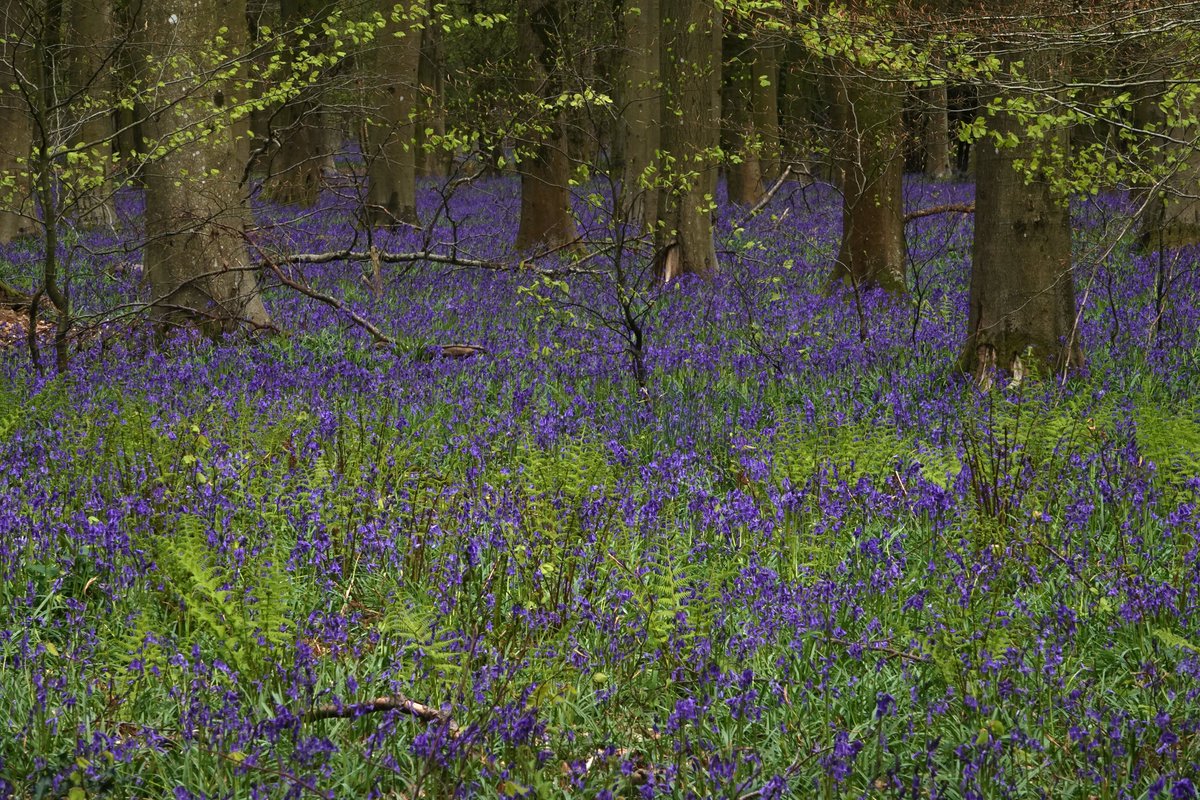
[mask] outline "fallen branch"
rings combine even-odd
[[[929,663],[929,658],[897,649],[884,642],[872,642],[866,643],[854,642],[836,637],[829,637],[825,640],[848,649],[855,646],[860,647],[864,650],[917,663]]]
[[[485,353],[489,352],[487,348],[481,345],[464,343],[452,343],[448,344],[440,345],[440,352],[441,356],[446,358],[463,359],[468,358],[481,353]]]
[[[310,298],[326,304],[348,316],[354,323],[368,332],[378,344],[392,346],[396,345],[396,340],[382,331],[368,320],[348,307],[343,302],[332,296],[312,288],[305,282],[288,277],[280,267],[279,262],[269,258],[257,244],[251,244],[257,250],[263,265],[270,269],[282,284]],[[371,258],[371,253],[366,253],[367,260]]]
[[[512,263],[477,259],[425,251],[394,253],[374,249],[366,251],[347,250],[318,253],[302,253],[280,256],[274,259],[268,258],[258,247],[264,265],[271,267],[285,265],[315,265],[342,261],[384,263],[406,263],[425,262],[450,266],[499,272],[526,272],[553,278],[576,275],[607,275],[606,270],[582,269],[572,266],[553,269],[535,266],[528,260]]]
[[[792,170],[792,166],[788,165],[783,170],[780,176],[776,181],[757,203],[741,218],[734,223],[733,227],[738,228],[754,217],[767,205],[782,186],[789,176]]]
[[[44,309],[53,311],[48,299],[44,297],[40,291],[32,295],[27,294],[20,290],[0,280],[0,307],[6,308],[13,311],[23,311],[28,309],[32,303],[36,302]]]
[[[401,695],[379,697],[371,701],[360,703],[318,706],[302,716],[304,723],[328,719],[351,719],[368,714],[392,711],[400,711],[427,723],[437,723],[445,725],[451,738],[457,738],[462,735],[462,730],[447,713],[428,705],[407,698]]]
[[[907,223],[913,220],[925,217],[946,213],[950,213],[973,214],[975,210],[975,203],[967,203],[965,204],[948,204],[929,207],[908,212],[904,216],[904,222]]]

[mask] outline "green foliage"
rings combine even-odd
[[[1190,413],[1174,411],[1156,404],[1139,404],[1134,415],[1138,447],[1145,458],[1157,466],[1164,480],[1171,481],[1184,477],[1200,474],[1200,422],[1196,419],[1194,410]]]
[[[246,678],[260,677],[270,670],[279,650],[294,638],[294,628],[287,615],[291,589],[288,579],[278,564],[267,558],[255,559],[234,571],[220,565],[207,540],[206,523],[193,515],[184,515],[177,519],[175,532],[155,535],[146,545],[159,568],[168,600],[179,603],[182,623],[178,635],[182,640],[199,639],[210,642],[219,658],[234,667]]]
[[[839,474],[851,481],[868,476],[889,476],[892,471],[904,469],[913,462],[921,463],[921,473],[926,479],[943,486],[952,481],[961,468],[957,454],[951,450],[918,445],[915,433],[903,434],[892,428],[865,422],[840,425],[830,427],[806,425],[798,420],[787,420],[777,427],[772,445],[775,475],[801,485],[821,469],[836,468]]]
[[[16,392],[6,388],[0,388],[0,443],[5,442],[12,431],[16,429],[23,417],[24,407],[22,400]]]
[[[562,494],[574,500],[596,493],[607,494],[615,484],[616,474],[609,462],[606,450],[593,436],[585,434],[578,439],[547,449],[539,448],[529,440],[513,452],[513,463],[520,468],[522,480],[530,493]]]
[[[430,595],[422,590],[416,589],[399,594],[389,603],[380,624],[381,631],[396,637],[400,653],[409,658],[416,660],[422,673],[434,677],[439,682],[453,684],[461,674],[461,666],[458,662],[454,640],[439,634],[438,617]]]

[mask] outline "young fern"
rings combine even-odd
[[[403,652],[421,660],[421,666],[426,673],[432,676],[439,676],[452,681],[456,679],[461,668],[452,649],[453,640],[438,637],[437,616],[431,607],[432,599],[426,594],[416,591],[408,591],[400,594],[385,612],[381,625],[381,630],[396,637]]]
[[[23,404],[16,393],[0,390],[0,442],[5,441],[18,426],[23,416]]]
[[[1158,466],[1161,474],[1168,480],[1180,477],[1193,477],[1200,473],[1200,422],[1193,417],[1171,412],[1158,406],[1148,404],[1139,407],[1135,413],[1136,433],[1138,447],[1144,457]]]
[[[175,536],[158,536],[153,544],[154,554],[168,588],[179,600],[192,631],[215,641],[220,657],[246,675],[259,676],[269,669],[268,649],[285,645],[290,639],[291,624],[286,613],[290,588],[282,571],[274,562],[256,560],[243,571],[258,576],[257,585],[240,592],[233,589],[230,576],[217,565],[208,544],[203,520],[193,515],[181,515]]]

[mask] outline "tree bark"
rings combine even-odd
[[[229,51],[214,59],[214,41],[224,36],[227,50],[245,43],[245,0],[169,0],[143,12],[142,27],[148,53],[164,76],[148,120],[150,162],[145,166],[147,240],[143,256],[154,320],[162,327],[197,324],[212,336],[247,323],[258,326],[270,324],[243,238],[248,206],[240,184],[246,161],[231,114],[231,100],[238,92],[236,81],[217,76],[222,60],[233,57]]]
[[[537,112],[538,120],[530,130],[528,147],[518,166],[521,176],[521,215],[515,246],[519,251],[538,246],[560,246],[575,241],[577,234],[570,207],[570,164],[562,112],[542,109]],[[525,0],[521,8],[518,34],[522,52],[528,57],[529,80],[526,87],[530,95],[549,102],[558,96],[559,86],[555,63],[560,42],[560,0]]]
[[[1071,265],[1071,234],[1069,210],[1065,198],[1055,196],[1046,176],[1039,172],[1029,176],[1014,167],[1014,161],[1023,160],[1027,165],[1039,146],[1067,147],[1067,129],[1052,131],[1043,144],[1030,141],[1023,124],[1012,115],[1002,112],[989,119],[989,128],[1002,136],[1015,135],[1020,142],[1015,146],[999,146],[990,136],[976,143],[976,190],[975,223],[967,341],[959,363],[962,369],[973,374],[981,385],[989,385],[995,367],[1012,370],[1018,378],[1030,367],[1029,358],[1058,370],[1083,364],[1083,356],[1075,326],[1075,299]],[[1015,60],[1023,60],[1026,79],[1047,86],[1061,76],[1062,58],[1052,51],[1004,51],[1000,53],[1006,70]],[[1025,98],[1044,108],[1045,99],[1030,91]],[[987,90],[981,104],[985,105],[999,96],[995,90]]]
[[[624,39],[621,92],[620,150],[622,154],[621,181],[625,218],[643,224],[646,230],[652,229],[659,218],[659,200],[658,175],[652,173],[657,166],[657,152],[661,145],[662,98],[661,57],[661,0],[628,0],[623,12],[623,35]]]
[[[25,16],[26,4],[12,0],[0,1],[0,131],[4,132],[0,140],[0,244],[32,234],[34,229],[28,172],[22,163],[29,158],[32,146],[32,124],[28,107],[20,92],[11,88],[17,81],[16,65],[21,64],[28,70],[30,44],[28,40],[33,22]]]
[[[672,163],[666,171],[670,186],[661,199],[657,274],[664,282],[684,273],[709,278],[718,270],[712,218],[716,194],[719,153],[721,113],[721,68],[722,20],[711,0],[662,0],[664,45],[662,57],[666,105],[663,118],[663,147]]]
[[[780,73],[779,66],[780,45],[759,41],[753,45],[752,76],[750,90],[755,130],[759,140],[759,159],[762,182],[768,186],[777,181],[782,171],[781,158],[779,99]]]
[[[936,181],[945,181],[951,177],[949,137],[949,122],[947,89],[944,85],[929,88],[923,92],[924,107],[923,111],[924,173],[927,178]]]
[[[80,188],[73,200],[75,219],[83,226],[110,225],[116,220],[113,202],[113,187],[110,181],[115,134],[113,109],[114,69],[112,62],[116,47],[112,0],[69,0],[67,17],[69,30],[66,40],[70,45],[67,71],[69,92],[76,97],[72,143],[85,149],[88,154],[87,174],[77,184]]]
[[[446,130],[445,63],[442,49],[440,27],[430,24],[422,33],[422,47],[418,71],[420,87],[419,99],[422,106],[421,118],[416,130],[418,145],[416,156],[419,174],[428,177],[444,177],[449,174],[452,164],[453,154],[440,145],[433,142],[433,137],[445,136]]]
[[[817,131],[828,127],[827,115],[829,104],[820,101],[822,82],[816,78],[811,65],[813,58],[798,42],[786,42],[778,70],[780,86],[778,91],[781,161],[791,166],[793,174],[803,180],[811,182],[815,165],[812,157],[813,145],[817,138]]]
[[[1187,124],[1200,110],[1200,102],[1193,100],[1191,109],[1183,98],[1176,98],[1170,119],[1160,104],[1166,96],[1170,84],[1160,69],[1161,82],[1154,87],[1158,90],[1135,105],[1136,125],[1141,129],[1165,130],[1174,144],[1163,146],[1164,152],[1159,158],[1174,157],[1175,167],[1163,182],[1160,191],[1149,198],[1139,223],[1139,241],[1144,250],[1179,247],[1200,242],[1200,124]],[[1188,95],[1187,88],[1178,86],[1184,96]]]
[[[373,106],[367,137],[368,175],[367,217],[371,225],[391,226],[416,223],[416,154],[415,119],[422,26],[425,18],[425,1],[421,0],[400,6],[398,14],[393,14],[393,0],[376,0],[387,21],[385,28],[377,33],[373,62],[375,74],[367,78],[379,86],[370,92]]]
[[[723,104],[725,120],[728,127],[729,158],[727,168],[729,202],[753,208],[764,195],[764,176],[760,155],[762,144],[757,126],[758,116],[754,106],[755,54],[747,49],[747,43],[740,38],[726,37],[727,53],[724,66],[729,70]]]
[[[310,207],[316,204],[323,182],[322,170],[326,163],[326,140],[321,124],[324,120],[318,91],[310,86],[280,108],[271,124],[271,134],[280,144],[270,152],[264,190],[266,197],[275,202]],[[291,52],[292,62],[301,62],[308,54],[317,52],[321,47],[320,41],[312,38],[319,31],[320,22],[333,10],[329,0],[280,0],[280,16],[285,35],[296,40]],[[312,40],[306,47],[300,43]]]
[[[835,166],[842,187],[842,236],[836,263],[826,288],[831,291],[840,280],[856,291],[869,288],[882,288],[895,293],[907,292],[903,211],[903,154],[902,92],[893,82],[853,74],[848,65],[842,64],[835,78],[835,116],[838,138],[836,143]]]

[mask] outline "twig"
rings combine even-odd
[[[343,302],[332,296],[313,289],[306,284],[288,277],[280,267],[279,263],[269,258],[256,243],[251,242],[251,246],[258,252],[263,264],[271,270],[282,284],[311,298],[327,305],[345,314],[356,324],[365,330],[379,343],[393,346],[397,343],[394,338],[386,334],[368,320],[348,307]],[[371,259],[371,253],[366,253],[366,258]]]
[[[975,210],[975,203],[967,203],[965,204],[949,204],[933,206],[908,212],[904,216],[904,222],[906,223],[919,218],[946,213],[950,213],[973,214]]]
[[[302,718],[304,723],[328,719],[351,719],[368,714],[392,711],[401,711],[426,723],[439,723],[445,725],[451,738],[459,738],[463,731],[451,718],[447,713],[428,705],[407,698],[402,695],[380,696],[369,702],[338,705],[326,705],[315,708],[304,714]]]
[[[884,642],[871,642],[867,643],[853,642],[835,637],[829,637],[825,640],[846,648],[859,646],[866,650],[873,652],[896,657],[905,660],[917,663],[928,663],[929,659],[924,656],[913,654],[893,647]]]
[[[738,228],[754,217],[767,205],[782,186],[789,176],[792,170],[792,166],[788,165],[783,170],[780,176],[767,192],[763,196],[745,215],[734,223],[733,227]]]

